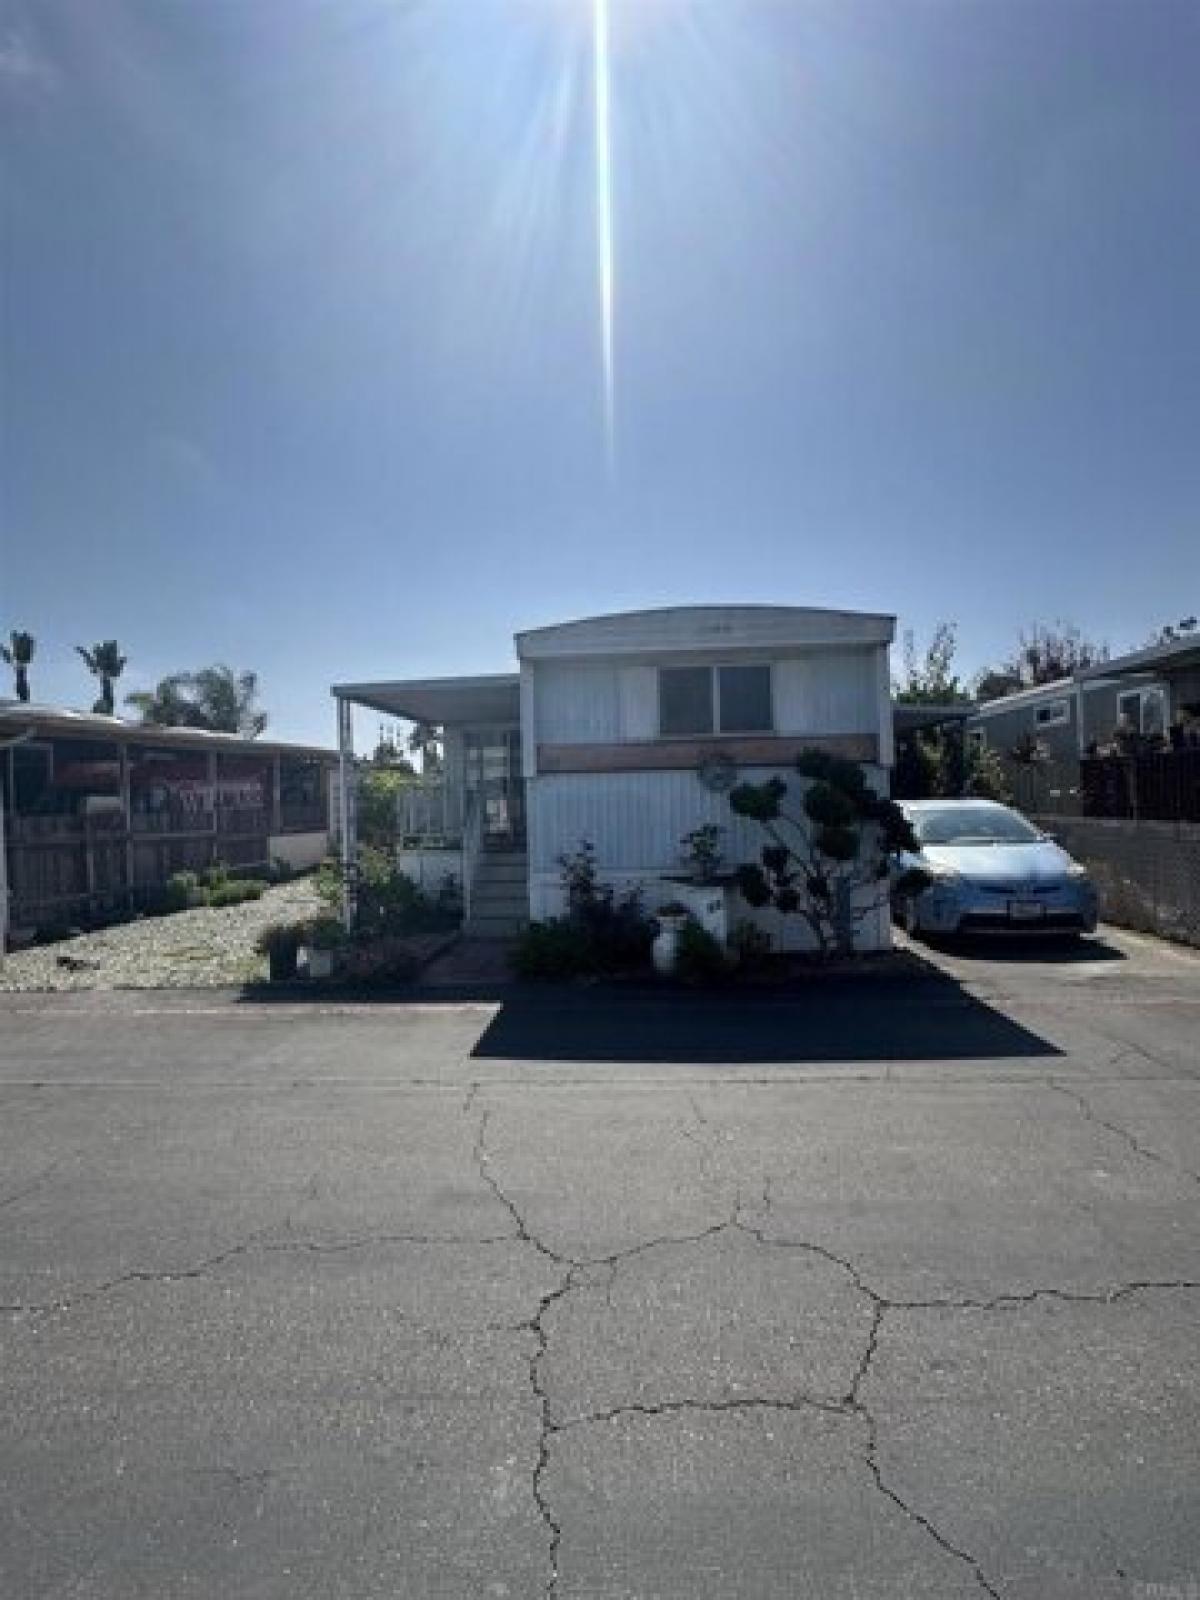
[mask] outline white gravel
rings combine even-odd
[[[253,948],[263,926],[276,921],[300,921],[325,909],[309,878],[270,888],[261,900],[224,908],[200,908],[159,917],[150,917],[48,945],[8,953],[0,966],[0,991],[19,992],[144,988],[193,988],[224,987],[266,977],[267,963]]]

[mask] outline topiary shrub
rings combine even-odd
[[[808,783],[801,795],[799,814],[784,808],[789,786],[776,777],[761,785],[741,784],[729,793],[733,812],[761,823],[771,839],[760,852],[760,862],[739,866],[736,879],[747,904],[801,915],[808,924],[821,954],[853,952],[856,926],[866,917],[878,912],[887,899],[891,859],[897,852],[918,850],[911,826],[896,803],[874,793],[860,764],[819,750],[806,750],[796,758],[796,772]]]

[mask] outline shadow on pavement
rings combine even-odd
[[[984,934],[964,935],[951,939],[928,938],[926,942],[931,950],[968,960],[984,960],[1015,965],[1027,964],[1076,966],[1127,961],[1125,952],[1099,938],[1066,938],[1049,934],[1021,934]]]
[[[470,1054],[477,1059],[602,1063],[761,1064],[985,1060],[1057,1057],[1060,1049],[968,992],[953,975],[910,950],[903,968],[877,974],[816,977],[782,986],[686,990],[641,983],[601,982],[590,985],[540,985],[501,981],[380,988],[305,983],[251,986],[241,992],[240,1004],[310,1006],[336,1010],[342,1006],[451,1011],[468,1004],[494,1010]]]
[[[941,974],[895,982],[844,980],[783,990],[685,993],[598,986],[588,990],[510,990],[472,1051],[474,1058],[623,1063],[746,1064],[1035,1058],[1061,1055],[1058,1048],[962,990],[952,978]]]

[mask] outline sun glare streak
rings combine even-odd
[[[609,19],[609,0],[593,0],[596,224],[598,257],[599,302],[605,438],[609,471],[613,469],[615,453],[614,328],[614,251],[613,247]]]

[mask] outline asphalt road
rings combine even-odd
[[[0,1596],[14,1600],[446,1597],[576,1600],[968,1600],[1196,1600],[1200,1585],[1200,959],[1117,936],[1069,956],[1047,949],[938,956],[928,979],[829,983],[791,996],[665,998],[602,989],[508,997],[501,1003],[309,1008],[154,995],[6,997],[0,1013]]]

